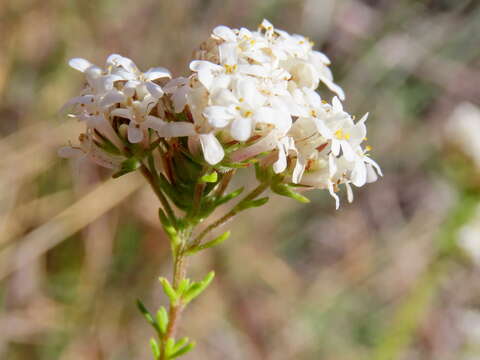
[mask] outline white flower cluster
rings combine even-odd
[[[87,157],[103,167],[116,168],[123,158],[119,156],[113,156],[96,145],[95,137],[103,137],[119,148],[123,148],[120,135],[125,133],[129,143],[140,143],[146,140],[147,129],[152,129],[161,137],[178,137],[194,135],[194,129],[193,124],[188,122],[177,122],[173,123],[165,121],[163,107],[161,100],[164,94],[162,87],[156,83],[159,79],[172,77],[167,69],[160,67],[151,68],[145,73],[141,72],[132,60],[117,54],[112,54],[107,58],[104,70],[82,58],[75,58],[68,61],[71,67],[85,74],[86,85],[80,96],[73,98],[64,105],[64,109],[72,110],[69,116],[85,122],[87,127],[87,132],[79,137],[80,147],[67,147],[60,149],[60,155],[66,157]]]
[[[87,122],[88,131],[83,136],[84,140],[90,139],[98,132],[117,145],[123,129],[127,128],[127,138],[130,143],[142,143],[151,128],[159,138],[188,137],[188,147],[193,156],[202,153],[205,161],[211,166],[244,163],[254,159],[266,167],[271,167],[275,173],[284,175],[285,182],[317,188],[327,188],[339,206],[339,199],[336,193],[340,184],[345,184],[350,202],[353,197],[350,183],[358,187],[376,179],[381,170],[368,154],[369,147],[361,147],[366,135],[365,116],[357,122],[344,110],[340,101],[345,99],[343,90],[335,84],[329,67],[330,61],[323,53],[313,50],[313,43],[305,37],[276,29],[265,19],[257,31],[220,26],[214,29],[210,38],[201,45],[190,64],[191,76],[171,79],[162,89],[157,80],[171,76],[164,68],[154,68],[142,74],[132,61],[118,55],[107,58],[106,69],[101,69],[82,59],[70,60],[71,66],[85,73],[88,83],[82,95],[66,104],[74,107],[74,116]],[[103,158],[97,163],[106,162],[95,147],[95,141],[89,140],[88,144],[72,150],[88,154],[94,159]],[[331,104],[321,98],[316,90],[321,83],[336,94]],[[72,152],[71,148],[63,151],[68,155]]]

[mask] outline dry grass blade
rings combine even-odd
[[[131,175],[115,181],[109,181],[99,186],[74,204],[66,209],[46,223],[34,230],[19,241],[19,245],[14,249],[15,245],[11,245],[5,249],[1,256],[0,263],[7,263],[6,254],[14,253],[8,266],[0,270],[0,279],[2,279],[52,248],[69,236],[74,234],[117,205],[127,197],[137,190],[143,184],[138,176]],[[100,197],[103,201],[98,201]]]

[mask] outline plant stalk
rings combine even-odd
[[[269,185],[268,183],[262,183],[259,185],[235,206],[226,214],[211,224],[200,233],[192,242],[189,248],[193,248],[199,245],[204,237],[210,232],[216,228],[224,224],[230,220],[242,210],[239,210],[239,205],[246,202],[253,200],[267,189]]]

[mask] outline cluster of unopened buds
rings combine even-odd
[[[178,151],[201,168],[215,169],[220,174],[256,163],[258,168],[277,175],[277,181],[300,190],[311,188],[328,189],[339,207],[338,189],[340,184],[345,184],[349,202],[353,199],[351,184],[359,187],[376,179],[381,170],[368,153],[370,147],[361,145],[366,139],[366,115],[357,121],[344,110],[341,102],[345,97],[343,90],[333,82],[329,59],[322,53],[312,49],[313,43],[303,36],[290,34],[275,28],[265,19],[257,31],[217,26],[207,40],[201,44],[190,64],[191,75],[172,79],[168,69],[157,67],[142,73],[132,60],[116,54],[109,56],[104,69],[78,57],[69,61],[70,66],[84,73],[87,83],[80,96],[73,98],[65,105],[71,116],[85,122],[87,130],[80,137],[80,145],[60,149],[61,156],[87,158],[102,166],[114,169],[117,173],[127,171],[131,156],[139,160],[149,151],[157,158],[168,153],[160,162],[167,177],[172,176],[173,158],[173,152]],[[321,83],[336,94],[330,103],[316,91]],[[162,151],[150,151],[157,147]]]

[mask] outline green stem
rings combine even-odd
[[[268,183],[262,183],[259,185],[243,199],[226,214],[211,224],[206,228],[193,240],[189,246],[189,248],[193,248],[199,245],[204,237],[213,230],[218,227],[224,224],[230,220],[241,211],[241,205],[246,202],[253,200],[267,189],[269,185]]]
[[[142,174],[146,179],[149,183],[152,189],[160,201],[169,218],[172,223],[175,223],[176,218],[174,213],[167,199],[162,192],[155,177],[146,166],[142,163],[140,169]]]
[[[161,354],[159,360],[167,360],[165,349],[166,342],[170,338],[174,338],[184,306],[184,305],[180,300],[174,303],[170,303],[169,310],[169,319],[167,329],[165,334],[161,340],[162,344],[161,350]],[[182,248],[180,248],[176,251],[173,251],[174,262],[173,263],[173,288],[177,291],[181,282],[186,276],[186,271],[187,261]],[[182,244],[184,244],[186,239],[182,236]]]

